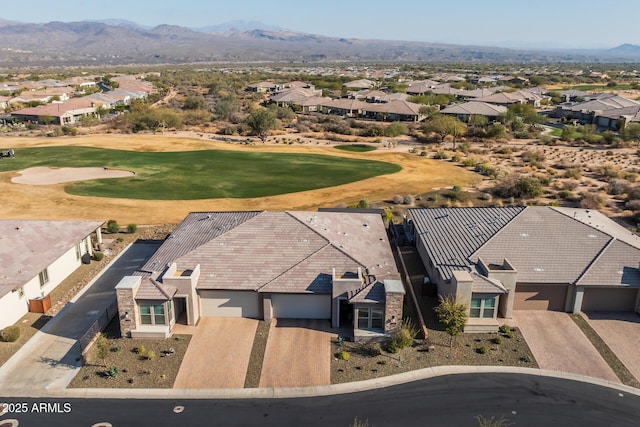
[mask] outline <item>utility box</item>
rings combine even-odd
[[[29,300],[29,311],[36,313],[46,313],[51,307],[51,302],[50,295],[48,295],[43,297]]]

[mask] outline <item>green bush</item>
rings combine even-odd
[[[130,233],[135,233],[137,230],[137,225],[133,223],[127,225],[127,232]]]
[[[525,355],[520,358],[520,359],[522,362],[529,363],[531,362],[531,357],[530,359],[529,355]]]
[[[393,334],[392,340],[388,343],[388,348],[391,353],[397,353],[400,351],[413,345],[415,336],[417,335],[417,329],[413,325],[411,321],[406,319],[403,323],[402,327]]]
[[[350,358],[350,354],[346,351],[341,351],[336,354],[336,358],[337,358],[340,360],[348,361]]]
[[[502,343],[503,342],[501,337],[500,336],[493,338],[493,342],[498,345],[501,345]]]
[[[140,345],[134,349],[134,352],[140,355],[144,355],[146,353],[146,349],[144,345]]]
[[[444,160],[448,159],[448,154],[443,151],[437,151],[433,156],[434,159]]]
[[[100,251],[94,251],[93,256],[96,261],[101,261],[104,257],[104,253]]]
[[[114,234],[119,232],[120,231],[120,227],[116,220],[109,220],[107,223],[107,231],[110,233]]]
[[[506,337],[510,339],[513,339],[515,336],[514,332],[510,330],[509,331],[505,333]]]
[[[18,340],[20,336],[20,329],[18,325],[11,325],[13,326],[8,326],[3,329],[0,335],[0,339],[1,338],[3,342],[14,342]]]
[[[499,327],[499,331],[502,333],[506,333],[505,334],[511,331],[511,329],[508,325],[504,324]]]
[[[370,344],[366,346],[365,350],[368,355],[372,357],[376,357],[382,355],[381,350],[379,345],[377,344]]]
[[[484,346],[481,347],[477,349],[477,351],[480,354],[487,354],[489,350],[488,347]]]
[[[118,373],[118,372],[117,368],[113,365],[111,365],[105,372],[105,376],[110,379],[114,379],[117,377]]]

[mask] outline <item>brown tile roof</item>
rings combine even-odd
[[[177,291],[177,287],[160,283],[150,277],[147,278],[143,278],[136,294],[135,299],[138,300],[146,300],[167,301],[173,298]]]
[[[55,221],[33,220],[0,220],[0,297],[22,286],[27,282],[35,277],[58,258],[71,249],[103,224],[101,221]]]
[[[362,109],[366,111],[387,113],[410,116],[418,116],[421,105],[404,100],[394,100],[387,103],[379,103],[375,104],[369,103]]]
[[[374,283],[370,284],[363,289],[348,300],[351,303],[384,303],[386,299],[384,283],[380,281],[375,281]]]

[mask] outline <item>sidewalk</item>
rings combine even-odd
[[[157,248],[158,244],[142,243],[134,243],[124,250],[91,282],[29,341],[0,368],[0,392],[4,395],[16,392],[32,394],[39,390],[64,389],[73,378],[81,366],[81,350],[78,341],[89,329],[115,299],[115,286],[123,276],[131,273],[142,266]]]

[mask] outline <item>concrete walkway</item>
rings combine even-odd
[[[262,372],[259,387],[298,387],[321,386],[330,384],[331,342],[330,323],[326,320],[274,319],[271,324],[263,362]]]
[[[244,385],[253,343],[258,323],[257,320],[242,318],[201,318],[192,337],[174,384],[174,389],[211,389],[242,388]]]
[[[61,311],[38,332],[10,359],[0,369],[0,389],[3,393],[28,390],[32,393],[36,390],[59,389],[65,388],[77,373],[81,365],[81,350],[78,341],[89,329],[115,299],[115,286],[123,276],[131,273],[142,266],[155,251],[159,245],[148,243],[135,243],[125,250],[93,281]]]
[[[615,313],[585,313],[584,316],[592,327],[634,376],[640,382],[640,356],[638,353],[640,349],[640,316],[634,313],[617,312]]]
[[[602,379],[614,382],[619,382],[617,376],[579,328],[566,313],[550,311],[514,311],[513,315],[518,327],[530,348],[541,369],[578,374]]]

